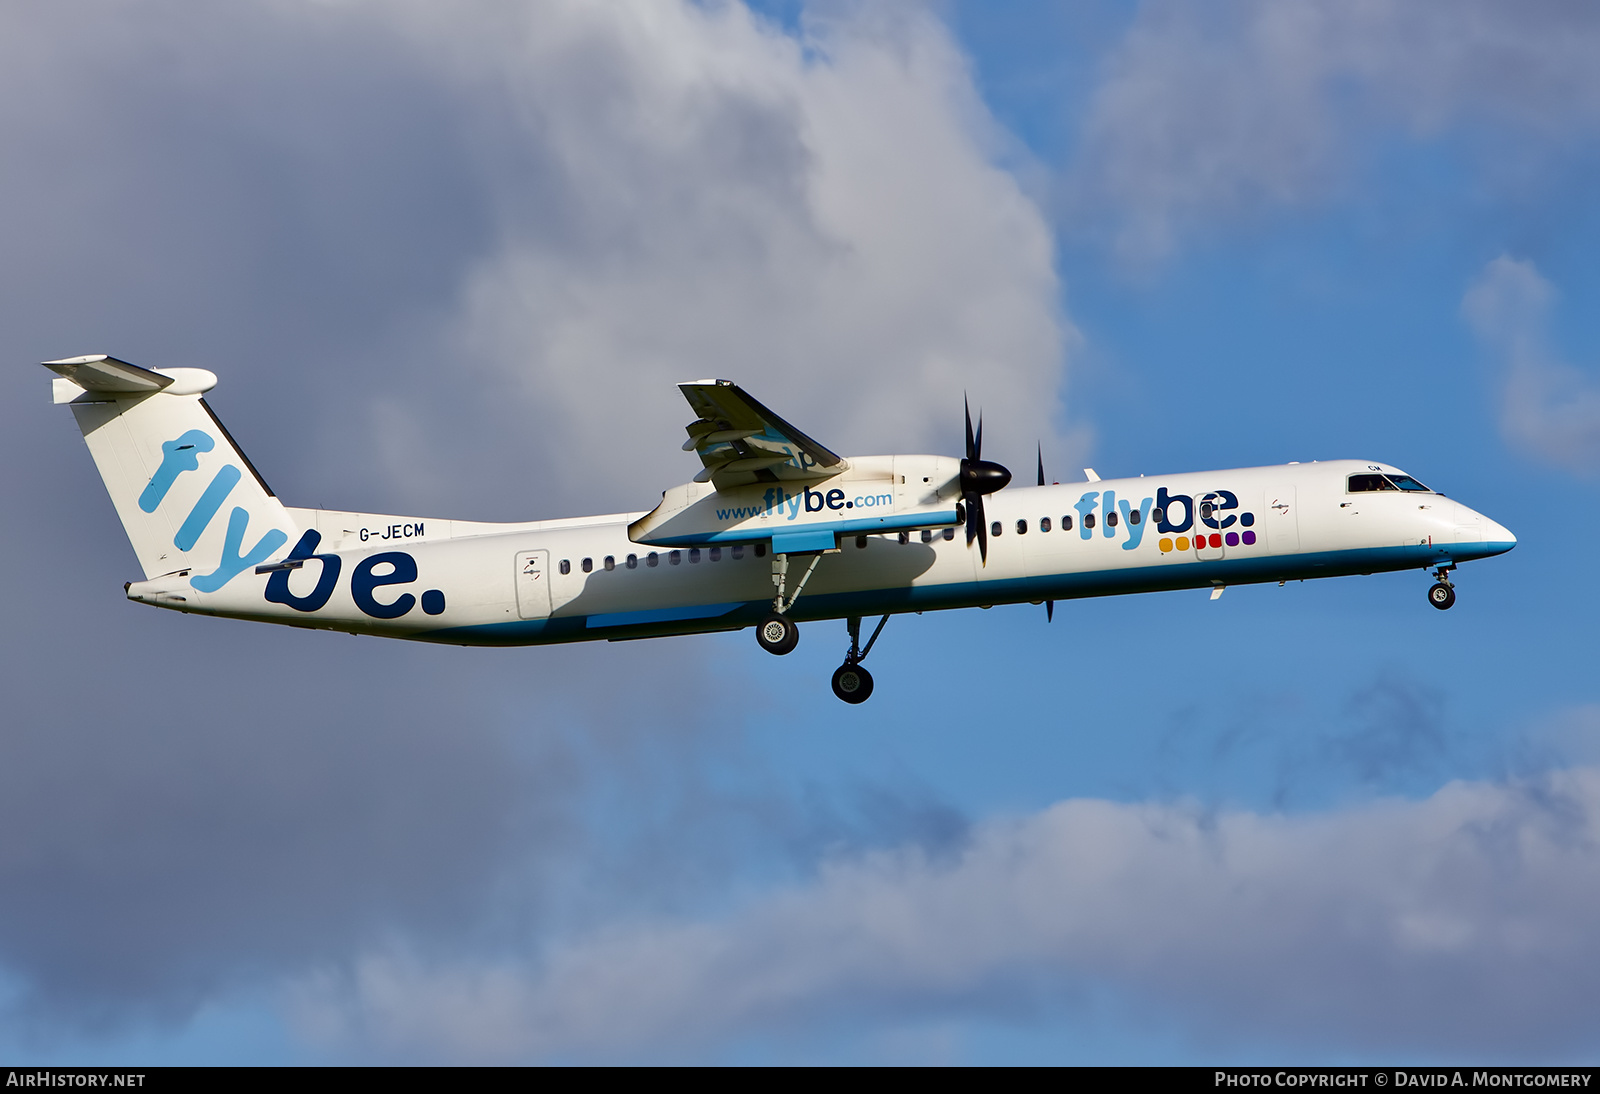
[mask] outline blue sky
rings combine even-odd
[[[1593,1059],[1600,878],[1600,722],[1584,552],[1595,536],[1600,430],[1596,175],[1600,162],[1600,19],[1582,5],[1185,5],[519,4],[77,4],[0,14],[0,340],[9,598],[0,663],[0,1055],[21,1062],[1551,1062]],[[825,684],[846,645],[843,625],[809,624],[794,655],[774,660],[744,634],[543,650],[441,650],[143,611],[119,595],[136,566],[72,422],[48,403],[41,360],[92,352],[219,373],[213,404],[287,503],[496,520],[643,508],[696,467],[677,447],[686,413],[674,381],[728,375],[838,451],[958,451],[963,391],[986,411],[986,452],[1026,476],[1037,441],[1055,480],[1354,457],[1387,460],[1513,529],[1517,550],[1461,570],[1454,610],[1428,608],[1424,573],[1079,602],[894,618],[873,653],[874,699],[847,709]]]

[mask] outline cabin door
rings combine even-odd
[[[1300,548],[1296,496],[1296,487],[1292,484],[1268,485],[1264,495],[1265,507],[1261,520],[1269,551],[1274,554],[1296,554]]]
[[[522,619],[538,619],[547,618],[551,611],[549,552],[545,550],[519,552],[516,556],[516,592],[519,614]]]
[[[1202,561],[1213,561],[1223,559],[1226,553],[1223,534],[1209,525],[1208,520],[1215,521],[1217,513],[1216,506],[1218,499],[1214,492],[1194,495],[1193,502],[1195,518],[1193,530],[1196,558]]]

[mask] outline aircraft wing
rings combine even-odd
[[[678,385],[698,417],[686,427],[688,438],[682,448],[698,452],[704,466],[694,481],[713,483],[719,490],[760,482],[815,482],[837,475],[848,468],[846,461],[783,420],[730,381],[709,379]]]

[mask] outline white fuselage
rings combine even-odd
[[[256,571],[241,573],[214,592],[198,591],[188,570],[129,585],[130,599],[185,611],[464,645],[512,645],[681,634],[751,626],[772,609],[772,544],[793,527],[837,536],[839,548],[824,554],[789,615],[799,621],[1446,566],[1504,552],[1516,543],[1505,527],[1440,494],[1408,491],[1350,492],[1350,475],[1396,469],[1358,461],[1335,461],[1004,489],[984,501],[991,530],[986,566],[957,524],[953,499],[931,494],[883,502],[883,527],[909,530],[871,531],[856,511],[812,514],[793,504],[749,518],[747,541],[653,546],[629,538],[655,514],[634,513],[508,525],[288,508],[309,549],[291,543]],[[800,554],[790,564],[791,584],[814,556]]]

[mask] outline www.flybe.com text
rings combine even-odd
[[[824,492],[807,489],[799,493],[791,494],[778,487],[767,489],[763,496],[764,504],[715,510],[717,518],[724,521],[734,521],[771,515],[775,512],[789,520],[796,520],[802,511],[810,513],[861,508],[892,508],[895,500],[892,493],[860,495],[847,499],[844,490],[832,489]]]

